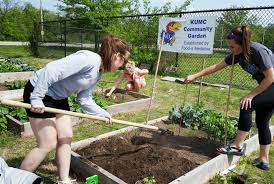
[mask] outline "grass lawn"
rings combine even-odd
[[[247,158],[246,165],[244,173],[245,174],[247,175],[247,180],[246,178],[245,184],[256,184],[254,183],[263,184],[273,184],[274,180],[274,169],[273,165],[274,155],[274,146],[272,145],[270,152],[269,158],[272,163],[270,170],[266,171],[259,169],[252,165],[252,161],[258,156],[259,152],[257,151],[253,153],[252,154],[252,155]],[[234,184],[233,179],[238,174],[231,172],[227,174],[229,175],[223,176],[216,175],[208,184]],[[235,171],[238,172],[240,171],[241,165],[239,162],[236,167]],[[272,144],[274,143],[273,141]]]
[[[192,84],[188,85],[187,92],[186,91],[186,85],[179,84],[173,82],[161,81],[159,75],[156,85],[156,102],[151,111],[149,120],[168,115],[168,111],[175,105],[182,105],[184,100],[184,95],[187,94],[186,99],[186,104],[193,104],[197,102],[199,86]],[[10,166],[18,167],[26,154],[36,145],[34,138],[21,138],[9,132],[0,132],[0,156],[4,158]],[[73,141],[78,141],[121,128],[121,125],[108,125],[104,123],[95,121],[90,121],[73,127],[74,135]],[[203,86],[201,100],[204,104],[205,108],[223,112],[225,111],[227,93],[228,89],[222,89],[213,87]],[[38,174],[45,178],[45,182],[50,184],[55,182],[57,179],[57,171],[54,159],[54,151],[49,154],[49,156],[43,161],[42,165],[38,168],[37,173]],[[272,165],[270,172],[263,172],[257,169],[252,166],[248,166],[247,173],[255,180],[251,180],[258,183],[269,183],[274,176],[274,169]],[[249,92],[248,90],[236,89],[234,88],[232,91],[229,115],[238,116],[239,102],[241,97]],[[144,122],[146,118],[147,110],[131,113],[114,115],[114,118],[135,122]],[[150,96],[154,76],[150,75],[147,78],[147,87],[140,92]],[[118,72],[114,74],[108,73],[103,75],[102,81],[110,81],[114,82],[120,73]],[[40,62],[40,59],[33,58],[24,51],[20,52],[23,58],[29,58],[29,62],[33,59],[34,62]],[[274,148],[272,145],[270,156],[270,161],[274,164]],[[221,183],[220,178],[216,177],[213,183]],[[0,57],[3,51],[0,46]],[[110,87],[112,83],[107,83],[108,87]],[[256,157],[256,153],[255,154],[250,158]],[[9,57],[13,57],[11,52]],[[45,63],[49,61],[45,59]]]
[[[53,60],[52,59],[42,58],[37,58],[32,56],[30,51],[28,47],[16,46],[0,46],[0,57],[14,58],[18,58],[19,59],[23,62],[36,67],[39,68],[43,67],[45,65],[49,62]]]

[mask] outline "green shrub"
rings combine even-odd
[[[132,60],[136,62],[136,65],[140,64],[141,62],[146,63],[152,64],[156,62],[157,60],[157,51],[155,48],[154,50],[150,49],[137,48],[133,48],[131,51],[131,56],[130,56]]]

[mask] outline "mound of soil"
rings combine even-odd
[[[9,90],[5,85],[4,83],[0,83],[0,91],[4,91]]]

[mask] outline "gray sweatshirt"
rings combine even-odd
[[[35,74],[31,77],[30,81],[34,88],[33,92],[31,94],[30,100],[32,105],[43,105],[42,99],[47,95],[51,97],[56,100],[64,99],[68,97],[73,94],[77,94],[77,100],[84,112],[88,114],[96,115],[104,117],[110,117],[109,113],[97,105],[92,98],[92,93],[97,83],[101,78],[101,72],[99,72],[100,67],[101,63],[101,57],[97,54],[87,50],[81,50],[77,52],[66,57],[49,63],[43,68],[35,72]]]

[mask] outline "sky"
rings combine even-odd
[[[274,6],[274,0],[194,0],[191,4],[187,9],[189,11],[199,10],[216,9],[230,8],[232,5],[236,5],[238,7],[249,7],[266,6]],[[155,6],[162,5],[167,2],[171,2],[171,4],[175,6],[175,5],[179,6],[179,5],[183,4],[184,0],[151,0],[152,7],[153,6]],[[49,9],[47,10],[57,11],[56,5],[58,4],[58,0],[42,0],[43,9]],[[41,0],[20,0],[20,3],[29,2],[35,6],[35,7],[39,7],[40,1]]]

